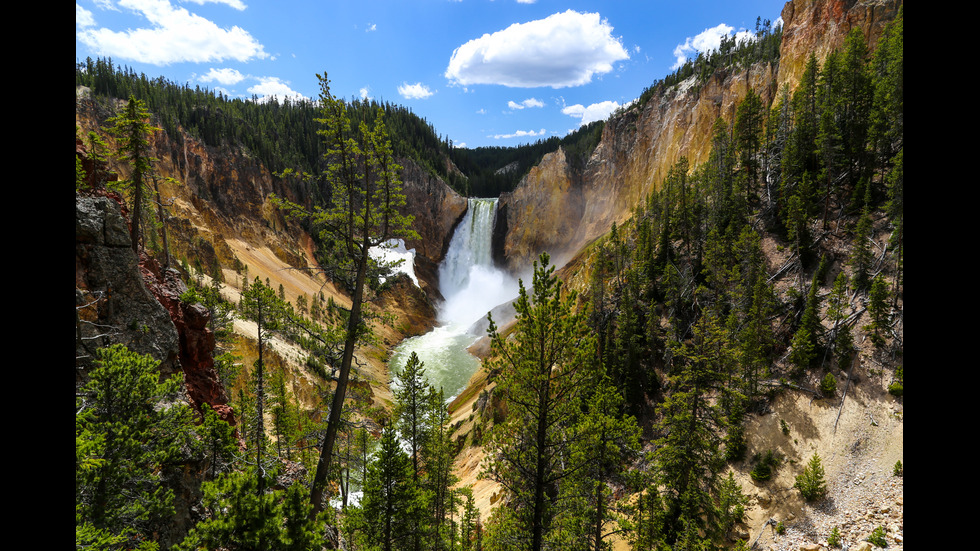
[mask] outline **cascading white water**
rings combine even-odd
[[[438,316],[440,325],[426,334],[403,341],[394,351],[390,365],[393,374],[400,371],[413,350],[423,362],[430,384],[443,390],[448,400],[464,389],[470,377],[480,364],[466,349],[481,335],[469,329],[495,307],[516,298],[518,291],[518,282],[505,272],[493,267],[491,243],[497,200],[470,198],[467,212],[455,231],[445,258],[439,268],[440,291],[445,299]]]

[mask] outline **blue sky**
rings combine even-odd
[[[333,94],[346,98],[368,97],[406,106],[459,146],[510,146],[566,134],[584,123],[605,118],[615,109],[638,97],[644,88],[673,71],[679,61],[717,45],[720,35],[754,30],[757,16],[777,22],[784,0],[600,0],[355,0],[77,0],[76,5],[76,61],[103,56],[146,75],[204,87],[237,97],[293,96],[314,99],[318,93],[317,73],[328,73]]]

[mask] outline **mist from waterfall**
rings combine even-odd
[[[395,349],[391,361],[391,373],[400,372],[411,352],[415,351],[423,362],[430,384],[443,389],[448,400],[464,389],[470,377],[479,366],[479,360],[465,350],[484,334],[473,325],[484,319],[490,310],[517,297],[518,293],[518,281],[493,265],[491,244],[497,199],[469,198],[467,212],[455,231],[445,258],[439,268],[440,290],[445,300],[438,313],[439,325],[427,334],[405,340]]]

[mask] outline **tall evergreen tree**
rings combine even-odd
[[[759,155],[763,133],[764,111],[761,98],[753,89],[749,89],[746,95],[739,104],[736,112],[733,132],[740,165],[743,172],[744,188],[743,192],[748,202],[754,196],[758,183],[758,174],[760,170]]]
[[[792,339],[792,350],[788,359],[798,368],[803,369],[810,367],[817,355],[817,351],[819,346],[822,327],[819,316],[818,274],[815,273],[808,290],[804,308],[799,325]]]
[[[390,239],[418,237],[410,227],[412,218],[400,215],[405,199],[398,174],[400,168],[395,162],[382,110],[376,113],[372,127],[362,120],[356,131],[352,127],[350,113],[344,101],[331,93],[329,79],[323,74],[319,76],[322,117],[316,120],[325,127],[318,131],[325,141],[326,153],[325,188],[322,193],[329,205],[325,208],[318,207],[311,213],[296,205],[281,203],[291,214],[307,217],[321,240],[325,256],[322,262],[332,279],[340,283],[350,294],[352,303],[347,322],[343,353],[325,435],[310,494],[316,512],[323,510],[327,479],[330,472],[353,360],[354,348],[367,332],[363,310],[366,286],[372,274],[371,248],[385,245]]]
[[[257,492],[262,495],[265,491],[265,476],[263,475],[266,452],[265,409],[268,396],[266,381],[268,374],[266,370],[266,342],[269,332],[278,328],[281,305],[273,290],[256,277],[254,281],[242,295],[241,310],[246,317],[257,323],[258,356],[254,364],[253,378],[254,384],[254,416],[253,433],[250,438],[254,455],[254,468],[258,478]]]
[[[581,401],[591,382],[596,380],[594,337],[586,324],[585,314],[574,310],[576,294],[573,290],[563,296],[560,280],[555,275],[547,254],[541,254],[540,262],[535,262],[532,297],[521,281],[519,295],[515,305],[517,316],[516,327],[511,338],[505,340],[492,320],[488,331],[492,340],[491,372],[497,373],[497,388],[502,394],[507,410],[507,419],[493,426],[487,441],[488,456],[483,475],[502,484],[508,493],[511,505],[508,512],[514,524],[499,529],[508,535],[497,540],[509,548],[539,551],[545,547],[555,516],[561,510],[556,501],[559,494],[559,484],[582,466],[571,462],[572,430],[582,406]]]
[[[624,513],[616,506],[613,487],[635,488],[636,484],[627,467],[638,457],[640,429],[633,417],[622,415],[623,399],[612,385],[605,381],[596,383],[595,391],[585,402],[585,410],[574,430],[575,439],[571,453],[571,463],[583,467],[561,485],[561,508],[555,522],[561,539],[556,542],[558,548],[572,550],[577,549],[599,551],[610,548],[609,535],[619,531],[619,522],[625,519]]]
[[[671,393],[659,408],[663,420],[656,427],[661,435],[655,455],[657,482],[662,488],[663,520],[663,541],[680,549],[698,548],[703,540],[720,541],[722,528],[716,501],[721,463],[721,437],[727,418],[710,397],[721,389],[728,366],[735,354],[720,322],[711,312],[698,319],[691,343],[674,343],[675,366],[669,381]]]
[[[108,131],[116,136],[120,159],[129,163],[131,168],[130,177],[122,183],[131,197],[131,238],[133,250],[137,253],[142,242],[141,226],[143,222],[143,210],[151,198],[150,179],[153,161],[157,160],[150,155],[149,137],[157,128],[149,123],[150,114],[142,101],[131,96],[122,113],[108,120],[112,125]]]
[[[424,363],[419,358],[417,354],[413,351],[402,370],[395,377],[395,403],[394,423],[401,438],[407,443],[413,467],[413,476],[418,483],[423,450],[426,446],[431,427],[430,410],[435,392],[425,377]]]
[[[383,551],[410,550],[416,546],[416,533],[424,511],[424,502],[414,479],[411,460],[401,448],[394,427],[384,428],[376,458],[369,466],[360,513],[363,524],[362,536],[367,544]]]

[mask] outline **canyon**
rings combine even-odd
[[[783,35],[779,62],[715,72],[699,87],[688,81],[666,89],[644,105],[627,105],[606,122],[600,143],[580,167],[561,149],[548,154],[510,191],[494,202],[487,255],[506,277],[511,295],[516,278],[528,279],[533,261],[547,251],[570,287],[583,288],[590,245],[627,220],[682,156],[694,167],[708,160],[715,120],[733,121],[736,108],[750,88],[769,106],[784,86],[793,88],[811,51],[820,57],[841,46],[850,29],[859,28],[872,46],[902,5],[901,0],[792,0],[783,7]],[[151,143],[160,177],[160,192],[169,206],[168,234],[173,258],[191,259],[201,267],[220,266],[226,297],[237,303],[242,282],[257,277],[282,288],[287,300],[321,295],[343,307],[351,299],[324,276],[316,264],[313,237],[274,206],[273,196],[309,206],[310,190],[277,176],[246,152],[232,146],[210,147],[186,133],[178,137],[156,132]],[[183,288],[170,267],[134,256],[125,237],[126,212],[119,196],[81,197],[76,195],[76,313],[92,325],[122,327],[121,333],[98,337],[91,331],[76,336],[76,356],[91,357],[91,342],[122,342],[161,359],[164,373],[184,369],[190,402],[220,405],[223,418],[235,420],[204,352],[212,343],[202,311],[178,305]],[[894,518],[902,506],[902,483],[887,477],[892,465],[903,457],[903,407],[884,391],[885,380],[868,365],[855,376],[855,390],[846,404],[790,394],[779,398],[769,415],[752,416],[748,429],[754,436],[754,451],[774,447],[799,463],[817,451],[825,458],[841,516],[863,506],[856,500],[877,500],[874,509]],[[419,284],[401,275],[386,292],[369,297],[372,307],[393,317],[391,324],[375,324],[376,342],[357,350],[357,384],[367,388],[374,407],[391,409],[392,359],[407,339],[419,338],[444,325],[454,297],[445,269],[453,241],[478,207],[439,178],[409,159],[399,159],[406,204],[418,237],[403,244],[415,253],[412,268]],[[501,487],[478,477],[484,450],[473,444],[483,414],[493,408],[491,386],[477,359],[487,354],[486,340],[475,339],[473,372],[450,404],[451,424],[460,445],[456,463],[460,484],[470,485],[484,520],[503,495]],[[792,470],[785,469],[772,486],[755,486],[744,471],[737,475],[751,497],[745,537],[778,548],[791,538],[795,545],[818,538],[804,526],[784,537],[768,530],[769,519],[824,518],[792,494]],[[295,394],[305,408],[316,407],[316,394],[324,387],[289,342],[273,342],[274,349],[293,374]],[[76,126],[84,132],[101,130],[114,108],[80,88],[76,92]],[[254,353],[245,342],[255,337],[254,323],[236,319],[243,365],[251,365]],[[785,254],[771,241],[764,244],[770,267],[779,267]],[[784,438],[779,419],[793,428],[794,438]],[[127,166],[113,162],[111,168],[125,178]],[[84,147],[76,142],[76,155],[85,155]],[[479,305],[477,313],[498,305]]]

